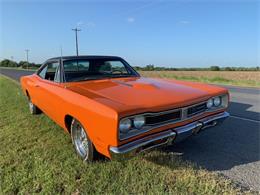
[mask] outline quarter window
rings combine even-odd
[[[40,71],[39,76],[44,79],[45,79],[45,77],[47,70],[47,66],[46,66]]]
[[[52,62],[54,63],[49,63],[40,71],[39,76],[42,78],[47,80],[59,82],[60,81],[60,77],[59,74],[60,76],[59,66],[59,62]]]

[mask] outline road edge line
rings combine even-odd
[[[2,77],[7,79],[8,80],[9,80],[17,85],[22,86],[19,84],[21,83],[7,76],[0,73],[0,77],[1,75]]]

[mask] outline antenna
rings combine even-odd
[[[61,44],[60,47],[60,53],[62,59],[63,53],[63,49]]]
[[[63,49],[61,44],[60,47],[60,64],[59,68],[60,72],[60,82],[64,80],[64,77],[62,75],[64,74],[61,74],[63,69]]]

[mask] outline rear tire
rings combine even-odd
[[[84,161],[88,161],[90,162],[95,160],[98,155],[98,153],[95,148],[93,144],[89,138],[85,130],[81,124],[80,122],[75,119],[73,119],[71,125],[71,136],[72,142],[76,151],[76,152],[80,158]]]

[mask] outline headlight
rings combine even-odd
[[[137,127],[135,128],[140,129],[145,123],[145,117],[143,116],[138,116],[134,117],[133,121],[134,127]]]
[[[221,102],[221,98],[219,97],[215,97],[213,101],[214,106],[218,107],[219,105],[220,107]]]
[[[226,108],[228,107],[228,103],[229,97],[228,99],[228,94],[222,94],[224,95],[216,96],[214,97],[209,99],[207,102],[207,108],[210,110],[214,110],[222,108]]]
[[[127,133],[131,127],[132,124],[130,119],[123,119],[122,121],[121,119],[119,126],[119,130],[123,133]]]
[[[209,99],[207,102],[207,108],[210,109],[213,105],[213,99]]]

